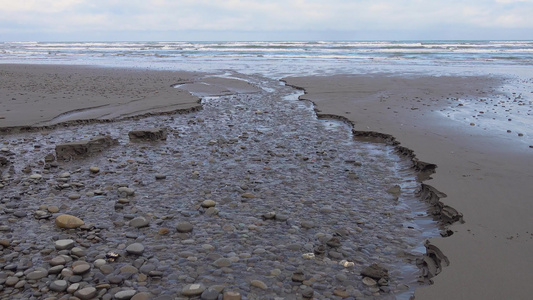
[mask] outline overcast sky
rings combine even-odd
[[[0,0],[0,41],[29,41],[114,40],[122,41],[141,40],[311,40],[412,39],[533,39],[533,0],[282,0],[108,0]]]

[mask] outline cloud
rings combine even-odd
[[[513,28],[530,29],[533,33],[533,0],[450,0],[446,1],[428,0],[333,0],[326,1],[312,0],[229,0],[224,1],[212,0],[155,0],[151,1],[131,0],[26,0],[22,1],[0,0],[0,32],[7,33],[28,32],[32,31],[59,35],[63,33],[109,31],[187,31],[198,30],[221,31],[354,31],[391,30],[418,31],[433,28],[441,31],[447,28],[477,28],[486,30],[491,29]]]

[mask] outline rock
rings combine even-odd
[[[88,156],[97,152],[101,152],[107,148],[118,143],[117,141],[108,136],[99,136],[88,140],[84,140],[78,141],[62,144],[57,145],[55,150],[57,159],[64,160],[69,160],[73,158]]]
[[[149,300],[154,298],[151,293],[146,292],[137,293],[137,294],[130,299],[132,300]]]
[[[63,240],[59,240],[55,242],[55,246],[56,250],[60,251],[63,250],[70,249],[74,247],[75,241],[71,239],[65,239]]]
[[[129,225],[136,228],[140,228],[145,227],[149,225],[149,221],[147,218],[143,217],[137,217],[133,219],[129,222]]]
[[[3,240],[0,240],[0,246],[4,247],[5,248],[9,247],[10,245],[10,241],[5,239],[1,239]]]
[[[100,168],[95,166],[91,166],[89,169],[90,172],[94,174],[98,173],[100,172]]]
[[[86,256],[86,254],[85,250],[82,249],[78,247],[75,247],[71,249],[71,255],[73,255],[78,257],[82,257]]]
[[[306,229],[310,229],[314,227],[315,227],[315,223],[313,221],[309,220],[305,220],[301,222],[301,227],[305,228]]]
[[[122,291],[115,293],[114,298],[114,299],[119,300],[128,300],[132,298],[138,292],[135,290],[124,290],[126,291]]]
[[[31,280],[38,280],[47,276],[48,276],[48,270],[47,270],[43,268],[40,268],[36,270],[27,274],[26,277],[26,279]]]
[[[192,232],[193,228],[193,225],[191,223],[187,222],[180,222],[176,227],[177,231],[181,233],[187,233]]]
[[[241,195],[242,198],[249,199],[257,197],[253,194],[251,193],[244,193]]]
[[[72,270],[75,275],[80,275],[89,272],[89,271],[91,268],[90,264],[86,263],[81,263],[72,268]]]
[[[189,284],[182,288],[182,295],[190,297],[193,296],[201,295],[206,289],[206,288],[204,285],[200,284]]]
[[[135,190],[131,188],[125,187],[119,187],[118,190],[119,194],[125,194],[127,196],[134,196],[135,192]]]
[[[309,288],[305,288],[302,292],[302,297],[304,298],[308,298],[308,299],[313,297],[314,293],[314,290],[312,288],[308,287]]]
[[[52,153],[50,153],[46,155],[44,159],[45,162],[49,163],[55,161],[56,158],[55,157]]]
[[[66,214],[61,214],[63,215],[59,215],[55,220],[55,225],[60,228],[71,229],[80,227],[85,224],[82,220],[74,216]]]
[[[23,218],[28,214],[24,211],[17,211],[13,213],[14,216],[18,218]]]
[[[377,285],[377,282],[373,279],[369,277],[364,277],[362,281],[366,286],[372,287]]]
[[[129,254],[138,255],[142,255],[145,249],[143,245],[139,243],[134,243],[130,245],[126,248],[126,250]]]
[[[213,262],[213,265],[220,268],[224,267],[228,267],[232,265],[232,261],[226,258],[220,258]]]
[[[361,275],[365,277],[369,277],[373,279],[378,280],[382,278],[388,278],[388,270],[381,266],[377,264],[373,264],[361,270]]]
[[[388,189],[387,192],[388,193],[393,195],[397,197],[401,192],[401,187],[398,185],[394,185],[394,186]]]
[[[164,174],[159,173],[155,175],[155,179],[158,180],[162,180],[167,178],[168,177]]]
[[[7,286],[14,286],[18,283],[20,279],[18,277],[12,276],[8,276],[4,284]]]
[[[97,293],[97,289],[93,287],[86,287],[84,288],[79,290],[74,293],[74,295],[82,300],[87,300],[91,299],[95,297]]]
[[[38,180],[42,179],[42,175],[38,174],[33,174],[28,177],[33,180]]]
[[[233,291],[225,291],[223,295],[223,300],[241,300],[241,294],[239,292]]]
[[[341,246],[342,245],[339,238],[337,237],[333,237],[325,243],[332,248],[336,248]]]
[[[300,270],[298,270],[294,272],[291,278],[293,282],[301,282],[305,281],[305,277],[304,273]]]
[[[347,293],[345,288],[335,288],[333,292],[334,295],[338,297],[345,298],[346,298],[350,297],[349,293],[348,292]]]
[[[68,286],[68,285],[67,281],[63,280],[54,280],[50,285],[50,290],[57,292],[62,292],[66,290]]]
[[[151,129],[147,129],[131,131],[128,134],[129,140],[132,142],[153,141],[162,140],[166,140],[167,138],[167,129],[165,128],[155,128]]]
[[[216,202],[212,200],[204,200],[201,205],[203,208],[207,208],[214,207],[216,204]]]
[[[213,288],[207,288],[201,295],[201,299],[204,300],[217,300],[220,293],[221,292]]]
[[[258,280],[252,280],[251,282],[251,286],[253,286],[259,288],[263,290],[267,290],[268,288],[266,284],[262,281]]]

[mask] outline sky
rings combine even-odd
[[[389,40],[422,39],[426,40],[457,39],[533,39],[533,0],[287,0],[81,0],[0,0],[0,41],[135,41],[158,40],[162,41],[261,40]]]

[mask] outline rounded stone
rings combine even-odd
[[[74,216],[66,214],[63,214],[58,216],[55,220],[55,222],[56,226],[60,228],[71,229],[80,227],[84,224],[83,220],[80,219]]]
[[[98,173],[100,171],[99,167],[93,166],[92,165],[89,169],[90,172],[93,173]]]
[[[114,298],[114,299],[119,300],[128,300],[132,298],[137,292],[136,290],[124,290],[126,291],[122,291],[115,293]]]
[[[134,243],[130,245],[126,248],[126,250],[129,254],[138,255],[142,255],[143,251],[144,253],[145,247],[140,243]]]
[[[52,266],[65,265],[67,261],[66,260],[65,258],[61,256],[59,256],[52,258],[49,262],[50,266]]]
[[[75,243],[75,241],[71,239],[65,239],[63,240],[59,240],[55,242],[55,246],[56,250],[60,250],[59,251],[73,248]]]
[[[50,285],[50,290],[57,292],[62,292],[66,290],[68,286],[68,285],[67,281],[63,280],[54,280]]]
[[[167,176],[164,174],[159,173],[155,175],[156,180],[161,180],[166,179]]]
[[[220,268],[224,267],[228,267],[232,265],[232,261],[226,258],[220,258],[213,262],[213,265]]]
[[[225,291],[223,295],[223,300],[241,300],[241,294],[239,292],[233,291]]]
[[[26,279],[31,280],[38,280],[48,276],[48,271],[45,269],[41,269],[43,268],[36,270],[26,275]]]
[[[253,286],[259,288],[263,290],[267,290],[268,288],[266,284],[262,281],[258,280],[252,280],[251,282],[251,286]]]
[[[87,300],[91,299],[96,296],[97,292],[97,289],[93,287],[86,287],[84,288],[79,290],[74,293],[74,295],[82,300]]]
[[[76,266],[72,269],[74,274],[78,275],[83,274],[87,272],[91,269],[91,266],[87,263],[83,263],[85,264],[80,264]]]
[[[212,200],[204,200],[201,205],[202,207],[207,208],[214,207],[216,204],[216,202]]]
[[[177,231],[181,233],[187,233],[192,232],[193,228],[193,225],[191,223],[187,222],[180,222],[176,227]]]
[[[182,290],[182,295],[190,297],[190,296],[194,296],[201,295],[206,289],[206,287],[204,285],[200,284],[187,284]]]
[[[149,225],[149,221],[147,218],[140,216],[142,217],[137,217],[133,219],[129,222],[129,225],[136,228],[140,228],[145,227]]]
[[[217,300],[220,293],[218,290],[211,288],[207,288],[201,295],[201,299],[204,300]]]

